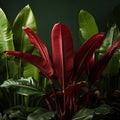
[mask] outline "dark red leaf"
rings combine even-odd
[[[50,79],[53,74],[53,70],[50,64],[43,59],[42,57],[38,57],[38,56],[26,53],[15,51],[5,51],[4,53],[6,54],[13,55],[17,57],[21,58],[29,62],[39,68],[43,75],[44,75],[48,78],[49,77]]]
[[[89,39],[81,46],[79,50],[76,54],[75,59],[75,69],[74,80],[76,81],[79,77],[82,72],[86,69],[87,65],[89,62],[89,61],[96,49],[100,47],[104,39],[105,35],[104,33],[101,33],[97,34],[93,36]]]
[[[113,43],[113,44],[106,52],[94,66],[90,73],[89,78],[89,84],[91,85],[98,81],[99,81],[101,75],[106,66],[113,55],[115,51],[120,45],[120,39],[119,39],[117,40]]]
[[[27,27],[23,27],[23,29],[29,37],[31,43],[34,44],[34,45],[39,51],[44,60],[50,63],[51,65],[51,63],[49,55],[48,50],[44,43],[43,42],[34,31]]]
[[[80,88],[85,86],[86,84],[86,82],[80,82],[78,83],[77,83],[70,85],[66,88],[65,89],[63,92],[65,95],[70,95],[78,91]]]
[[[71,33],[67,26],[66,26],[61,23],[57,23],[59,24],[55,24],[52,30],[52,51],[53,61],[54,67],[55,69],[60,83],[63,87],[63,89],[65,85],[67,85],[70,79],[73,69],[73,59],[74,55],[73,42]]]
[[[87,66],[86,70],[87,69],[86,71],[88,75],[91,70],[94,64],[95,60],[95,54],[94,52],[92,56],[89,60]]]

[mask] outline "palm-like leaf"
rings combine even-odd
[[[3,13],[2,9],[0,9],[0,53],[1,53],[6,50],[14,50],[13,37],[12,31],[10,27],[9,23],[4,12]]]

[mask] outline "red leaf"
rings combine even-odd
[[[95,58],[95,54],[94,52],[92,56],[89,60],[87,66],[86,70],[87,69],[86,71],[88,75],[91,70],[94,64]]]
[[[66,88],[65,89],[63,92],[65,95],[70,95],[76,92],[82,87],[86,85],[86,82],[81,82],[74,84],[70,85]]]
[[[42,57],[38,57],[38,56],[26,53],[15,51],[5,51],[4,53],[6,54],[13,55],[17,57],[21,58],[29,62],[39,68],[43,75],[45,75],[48,79],[48,77],[51,78],[53,74],[53,70],[50,64],[45,61]]]
[[[89,62],[89,61],[96,49],[100,47],[104,39],[105,35],[104,33],[101,33],[97,34],[93,36],[89,39],[81,46],[79,50],[76,54],[75,59],[75,72],[74,76],[75,74],[74,78],[75,76],[74,80],[76,81],[79,77],[82,72],[86,69],[87,65]]]
[[[89,84],[91,85],[98,81],[99,81],[100,77],[102,73],[109,61],[112,57],[115,51],[120,45],[120,39],[118,39],[118,40],[113,43],[113,44],[106,52],[94,66],[90,73],[89,78]]]
[[[34,45],[39,51],[44,60],[50,63],[51,65],[51,63],[49,55],[48,50],[44,43],[43,42],[34,31],[27,27],[23,27],[23,29],[29,37],[31,43],[34,44]]]
[[[63,89],[68,83],[70,79],[72,71],[73,71],[73,59],[74,55],[73,42],[71,33],[67,26],[66,26],[61,23],[57,23],[59,24],[55,24],[52,30],[52,51],[54,68],[55,68],[60,84],[63,86]]]

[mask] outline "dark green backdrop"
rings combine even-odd
[[[38,29],[38,33],[39,35],[47,45],[51,51],[51,46],[50,35],[52,27],[55,23],[60,21],[67,25],[68,25],[71,30],[73,36],[75,47],[77,50],[80,45],[78,34],[78,14],[81,8],[82,9],[86,10],[89,12],[95,17],[97,25],[99,26],[99,30],[101,31],[105,31],[106,29],[106,24],[109,17],[111,13],[113,8],[120,3],[120,0],[0,0],[0,5],[5,12],[11,24],[18,13],[25,5],[29,4],[31,7],[33,11],[37,21]]]

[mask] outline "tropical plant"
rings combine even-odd
[[[81,10],[79,16],[79,25],[80,39],[82,44],[77,52],[73,47],[73,42],[72,35],[68,27],[62,23],[57,23],[53,26],[51,34],[52,46],[52,56],[50,55],[46,46],[36,32],[36,25],[35,18],[28,4],[18,15],[15,20],[12,29],[11,29],[8,21],[3,11],[1,9],[1,18],[4,23],[3,25],[1,21],[1,46],[2,59],[5,60],[5,68],[7,77],[4,77],[4,81],[0,89],[0,101],[4,103],[9,105],[4,108],[4,104],[0,104],[2,108],[0,116],[0,119],[4,119],[33,120],[38,119],[48,120],[52,119],[59,120],[64,120],[68,119],[77,120],[96,120],[103,119],[107,113],[108,115],[111,109],[109,105],[107,105],[105,100],[100,101],[100,91],[96,90],[96,84],[101,82],[101,77],[105,76],[106,72],[110,74],[108,67],[111,61],[117,55],[119,51],[120,41],[119,37],[116,37],[115,31],[118,29],[115,25],[111,27],[107,34],[99,32],[93,16],[86,11]],[[8,100],[3,101],[4,96]],[[29,64],[23,60],[27,61],[31,64]],[[11,55],[16,57],[9,56]],[[10,66],[13,65],[13,68]]]
[[[83,44],[77,52],[74,51],[73,44],[72,36],[70,31],[68,27],[61,23],[56,23],[58,24],[55,24],[52,30],[51,36],[52,42],[52,58],[49,54],[46,46],[34,31],[27,27],[23,27],[23,29],[29,37],[29,38],[31,42],[39,51],[41,55],[40,57],[35,55],[30,54],[17,51],[5,51],[5,54],[13,55],[17,57],[19,57],[29,62],[39,68],[41,72],[45,77],[49,79],[53,93],[51,95],[49,92],[47,101],[48,105],[50,111],[54,111],[51,104],[49,103],[51,97],[54,97],[56,108],[56,119],[64,120],[65,119],[69,119],[72,117],[73,113],[75,113],[80,109],[81,105],[79,104],[78,104],[81,100],[84,94],[78,92],[81,88],[86,94],[86,104],[88,108],[90,105],[90,90],[94,83],[95,83],[99,80],[102,73],[108,62],[117,48],[120,44],[120,40],[119,39],[114,42],[108,49],[105,53],[94,65],[94,61],[90,62],[89,61],[96,49],[100,47],[105,37],[105,33],[99,33],[93,36],[83,43]],[[87,67],[89,70],[88,76],[88,80],[82,78],[86,76],[85,74],[86,68],[89,64],[93,65],[91,67]],[[54,80],[53,82],[54,79],[59,81],[59,89],[55,87]]]

